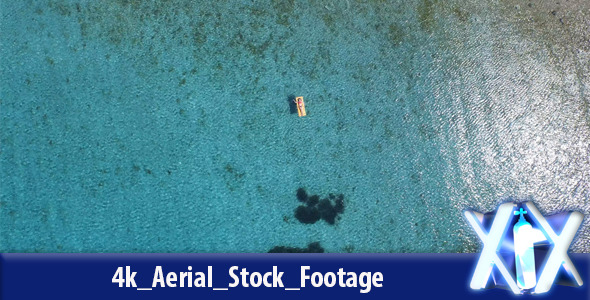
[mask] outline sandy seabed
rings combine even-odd
[[[590,214],[590,124],[588,87],[590,83],[590,2],[581,0],[547,4],[536,1],[429,1],[105,1],[1,1],[0,9],[0,252],[265,252],[276,246],[303,247],[318,241],[327,252],[476,252],[481,244],[460,213],[467,208],[485,212],[510,199],[533,201],[544,214],[572,210]],[[322,220],[302,225],[294,215],[299,187],[322,198],[343,193],[345,209],[333,226]],[[577,252],[590,252],[590,225],[585,220],[571,249]],[[309,116],[300,119],[287,101],[294,96],[304,96]]]

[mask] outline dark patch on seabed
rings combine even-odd
[[[319,195],[308,195],[304,188],[299,188],[297,191],[297,199],[301,202],[306,203],[296,208],[295,212],[295,216],[301,223],[308,224],[312,224],[322,219],[327,223],[331,225],[334,225],[339,217],[344,211],[344,195],[342,194],[337,196],[330,193],[328,197],[320,200]]]
[[[325,249],[321,246],[319,242],[314,242],[309,244],[306,248],[293,247],[283,246],[276,246],[269,250],[268,253],[324,253]]]

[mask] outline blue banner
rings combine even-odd
[[[1,299],[39,299],[43,298],[76,299],[192,299],[205,298],[228,299],[260,297],[264,298],[279,297],[283,299],[311,298],[356,299],[482,299],[529,298],[552,299],[590,299],[588,286],[590,254],[569,254],[570,258],[580,274],[584,283],[580,288],[554,284],[548,294],[515,296],[511,291],[499,288],[478,290],[472,290],[469,285],[479,254],[1,254]]]

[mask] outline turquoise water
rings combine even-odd
[[[477,252],[480,243],[460,214],[466,208],[488,212],[507,199],[532,199],[543,213],[575,209],[590,214],[590,95],[590,4],[583,0],[544,4],[537,1],[210,1],[0,1],[0,252],[265,252],[276,246],[303,247],[316,241],[329,252]],[[344,194],[345,209],[334,226],[322,221],[303,225],[294,216],[299,188],[320,196]],[[590,226],[586,220],[571,248],[578,252],[590,252]],[[289,98],[303,95],[309,116],[302,118],[290,112]]]

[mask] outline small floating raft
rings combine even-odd
[[[305,105],[304,102],[303,97],[296,97],[296,98],[294,101],[296,104],[299,117],[307,116],[306,115]]]

